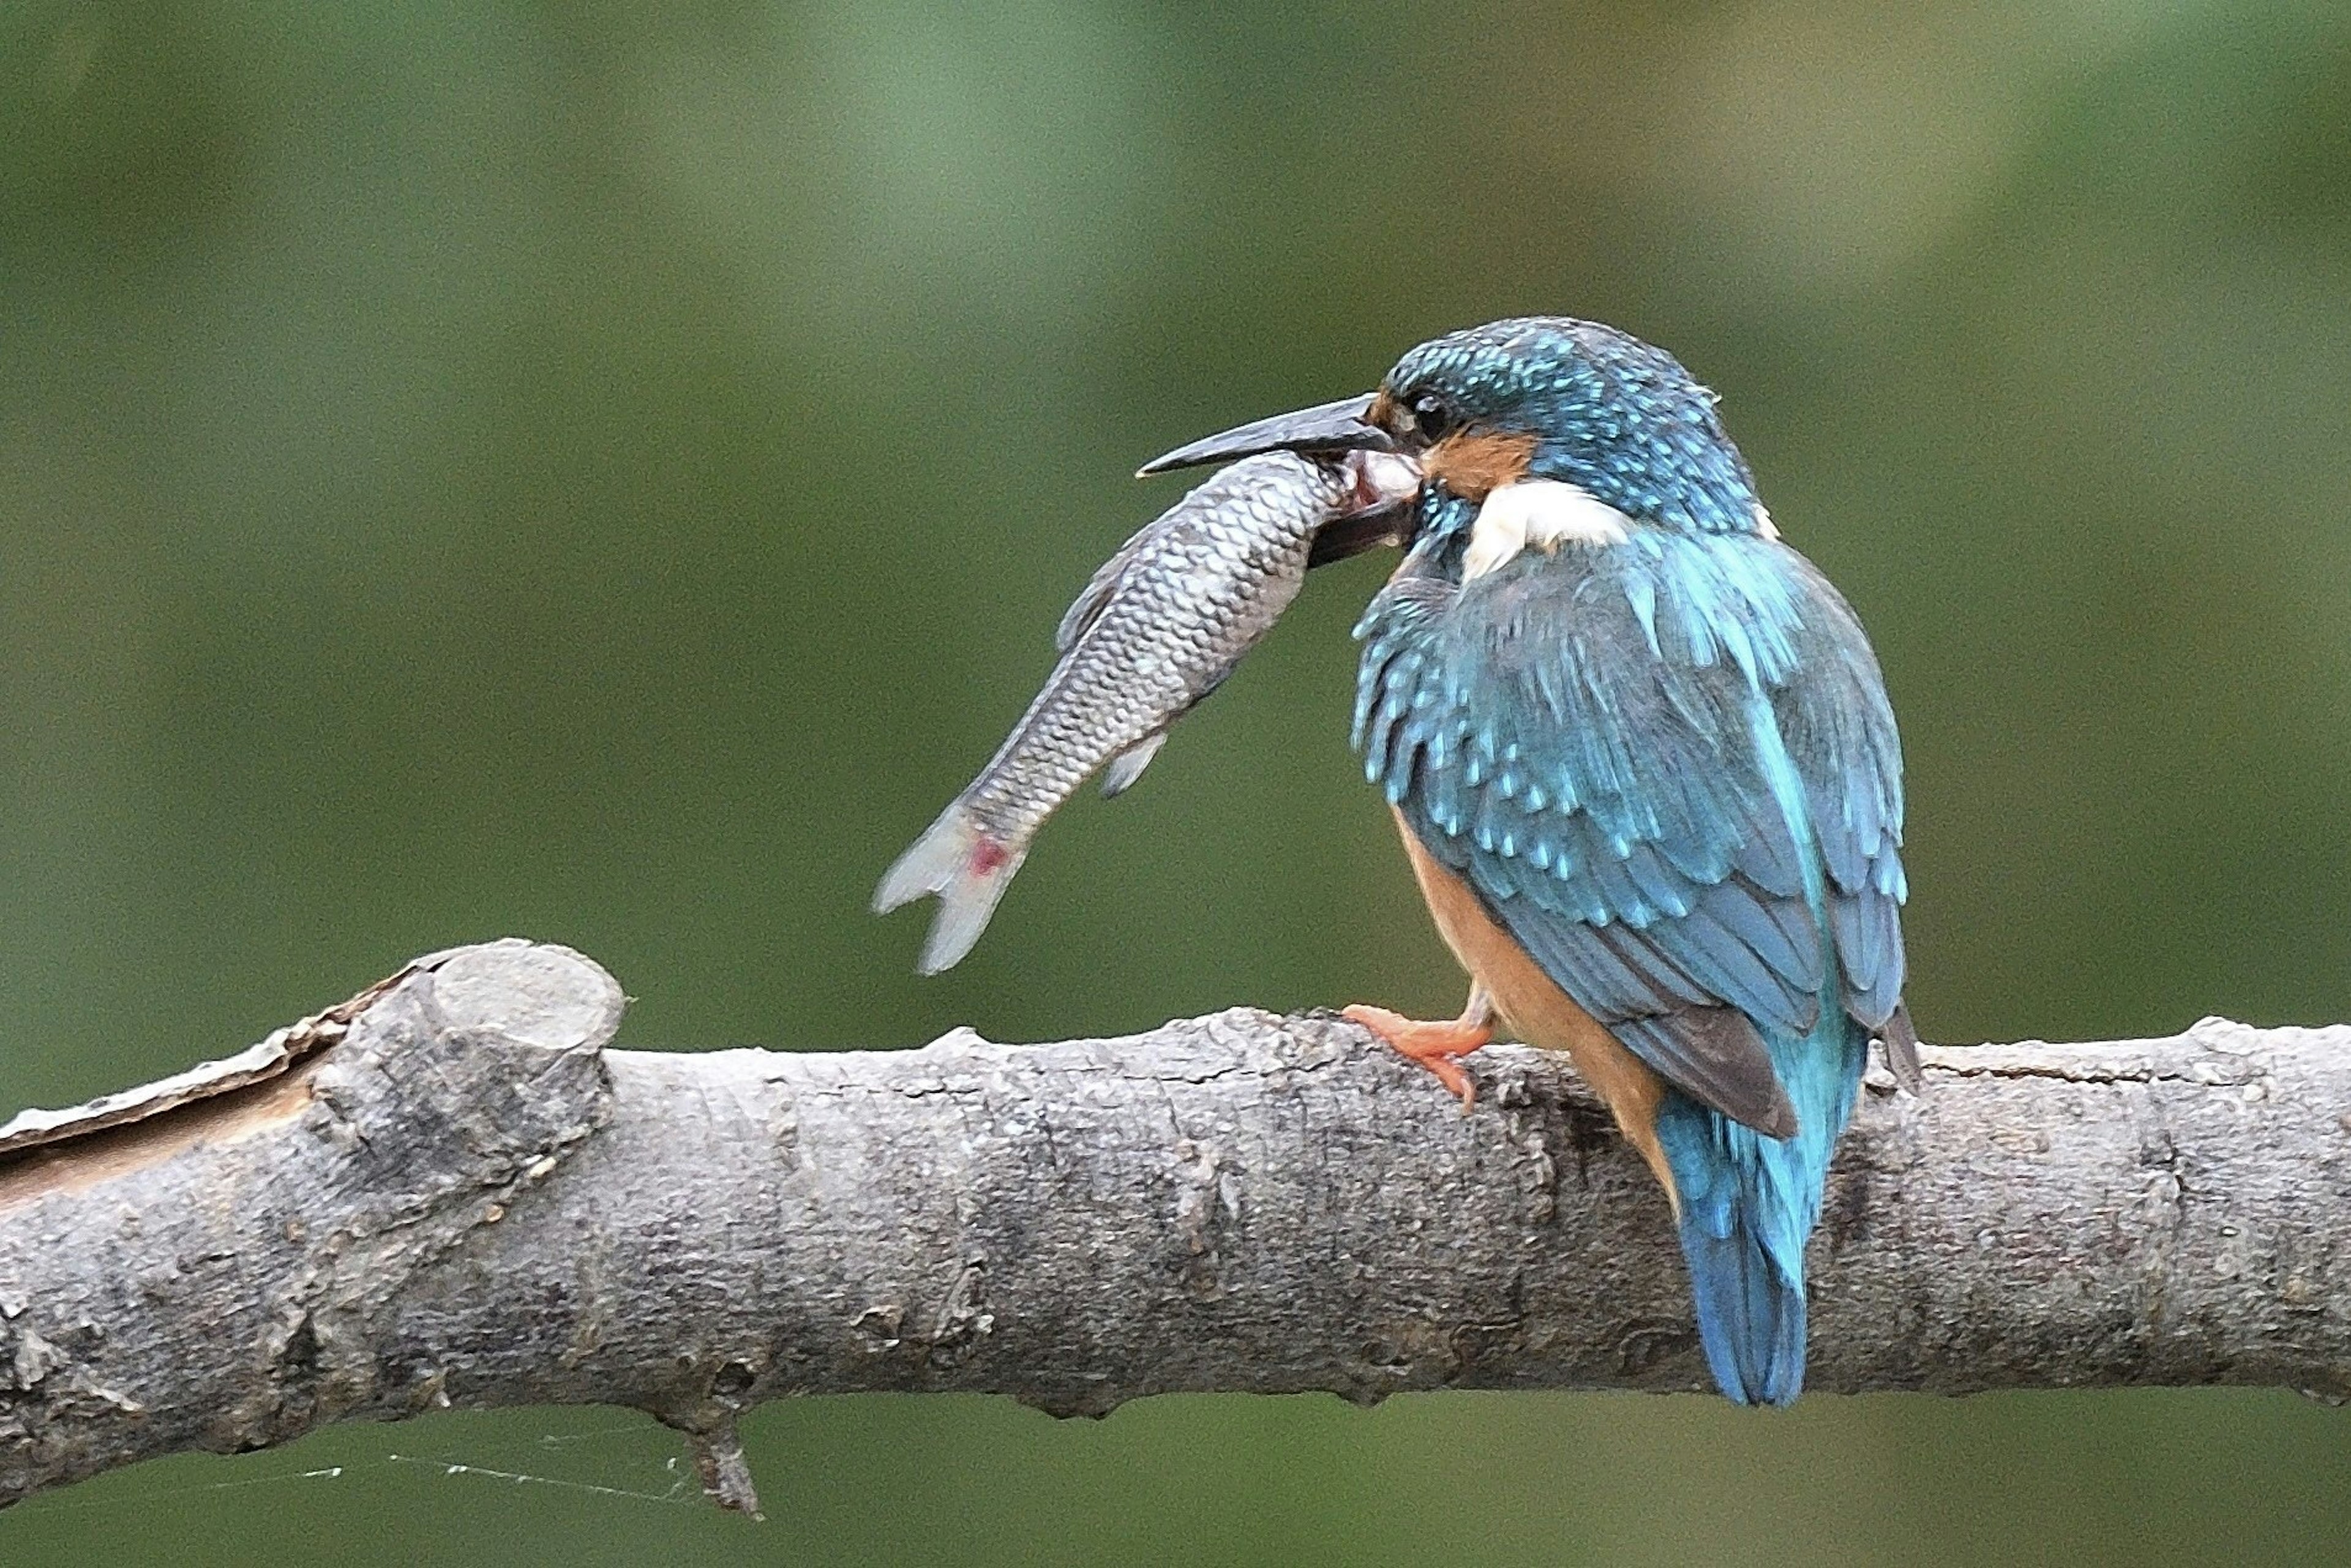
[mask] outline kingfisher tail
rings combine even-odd
[[[1786,1406],[1801,1392],[1805,1364],[1807,1314],[1802,1279],[1784,1273],[1737,1198],[1727,1204],[1685,1207],[1678,1228],[1687,1264],[1701,1340],[1712,1376],[1722,1392],[1736,1403]]]
[[[1795,1040],[1764,1030],[1780,1077],[1798,1113],[1798,1132],[1785,1140],[1766,1136],[1673,1091],[1658,1112],[1657,1136],[1675,1178],[1679,1211],[1679,1237],[1688,1268],[1701,1340],[1711,1374],[1722,1392],[1736,1403],[1786,1406],[1802,1387],[1806,1357],[1805,1244],[1818,1218],[1830,1155],[1850,1112],[1865,1058],[1866,1033],[1842,1013],[1825,1011],[1810,1036]]]

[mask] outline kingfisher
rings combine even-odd
[[[1904,1003],[1901,762],[1897,731],[1877,661],[1854,610],[1820,571],[1782,539],[1708,392],[1671,355],[1612,327],[1568,317],[1526,317],[1455,331],[1406,352],[1374,392],[1248,424],[1168,453],[1145,473],[1275,451],[1399,453],[1418,465],[1421,486],[1401,525],[1331,544],[1324,558],[1392,541],[1405,555],[1354,630],[1361,650],[1352,733],[1368,780],[1384,791],[1434,923],[1471,981],[1458,1019],[1421,1022],[1368,1005],[1344,1010],[1471,1105],[1475,1085],[1459,1062],[1504,1028],[1527,1044],[1565,1051],[1667,1192],[1687,1262],[1703,1351],[1715,1383],[1738,1403],[1786,1406],[1802,1390],[1806,1352],[1805,1244],[1820,1216],[1826,1172],[1876,1038],[1898,1080],[1916,1088],[1918,1042]]]

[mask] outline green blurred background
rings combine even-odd
[[[431,947],[511,932],[569,942],[606,962],[635,995],[626,1043],[900,1046],[967,1021],[1000,1040],[1127,1030],[1235,1002],[1452,1007],[1460,988],[1344,742],[1355,615],[1384,565],[1321,573],[1285,626],[1120,803],[1082,800],[1050,829],[977,954],[936,982],[912,977],[921,919],[864,914],[876,875],[989,751],[1046,671],[1050,625],[1092,566],[1181,488],[1125,478],[1138,458],[1236,420],[1361,389],[1419,338],[1504,313],[1596,315],[1671,347],[1718,390],[1778,519],[1862,609],[1903,717],[1911,773],[1913,1008],[1939,1040],[2168,1032],[2211,1011],[2262,1022],[2351,1019],[2351,16],[2340,5],[2056,3],[1434,6],[444,5],[406,0],[70,5],[10,0],[0,31],[0,1107],[69,1102],[238,1047]],[[1697,1397],[1181,1398],[1064,1425],[997,1400],[865,1398],[768,1406],[747,1434],[772,1518],[759,1528],[673,1497],[674,1439],[613,1411],[457,1416],[121,1473],[0,1516],[0,1561],[1691,1563],[2344,1562],[2351,1553],[2351,1416],[2277,1394],[1814,1398],[1776,1419]]]

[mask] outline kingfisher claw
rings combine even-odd
[[[1490,1019],[1484,1009],[1474,1005],[1459,1019],[1439,1021],[1411,1020],[1389,1009],[1361,1004],[1343,1008],[1342,1016],[1372,1032],[1402,1055],[1430,1071],[1459,1101],[1463,1115],[1468,1114],[1475,1102],[1475,1083],[1455,1060],[1484,1047],[1493,1038]]]

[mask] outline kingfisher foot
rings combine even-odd
[[[1469,1006],[1458,1019],[1441,1021],[1412,1020],[1388,1009],[1356,1003],[1342,1009],[1342,1016],[1377,1035],[1399,1053],[1427,1070],[1459,1100],[1463,1114],[1468,1114],[1475,1102],[1475,1083],[1456,1060],[1485,1046],[1492,1040],[1491,1011],[1481,995],[1474,992]]]

